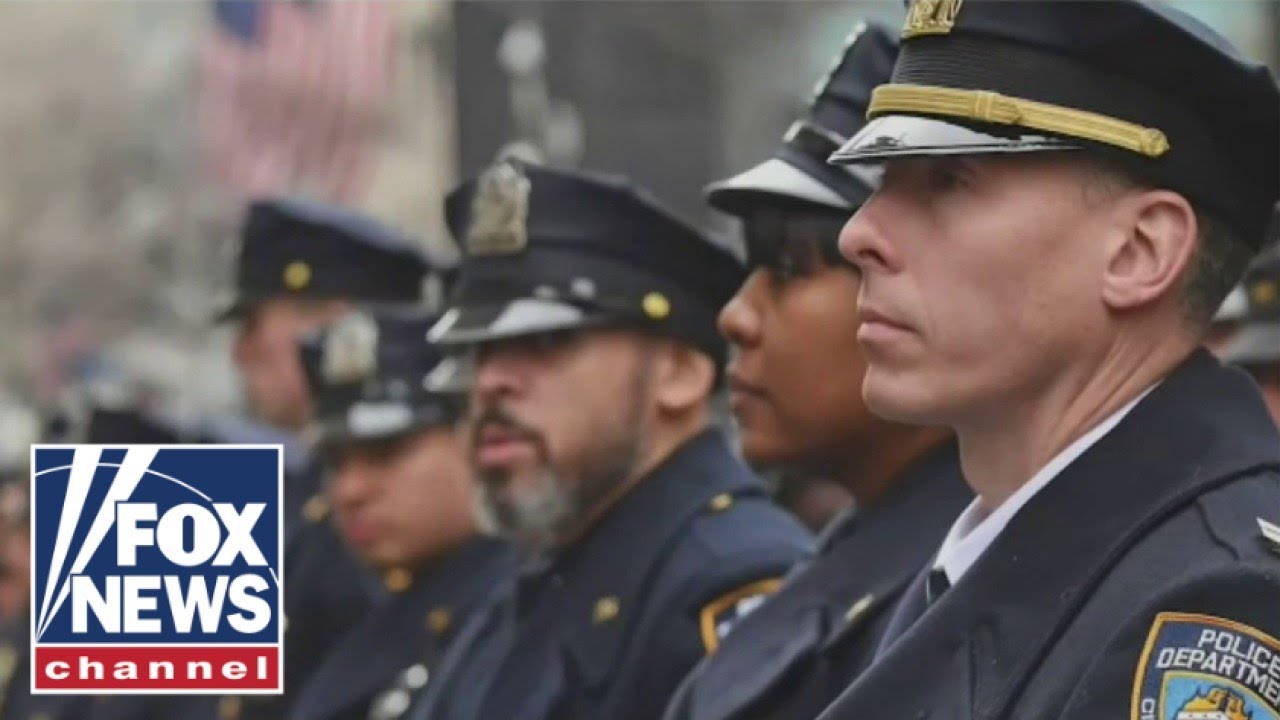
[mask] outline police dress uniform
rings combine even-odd
[[[1170,720],[1207,717],[1280,718],[1280,481],[1280,437],[1249,380],[1198,349],[1166,377],[1073,445],[1062,469],[1051,466],[1004,527],[956,578],[947,562],[920,573],[896,608],[875,662],[820,716],[825,720],[848,718],[1123,718]],[[1280,188],[1280,91],[1265,68],[1239,58],[1226,42],[1195,21],[1166,5],[1122,0],[1103,2],[1003,2],[928,0],[911,5],[893,82],[873,93],[869,125],[832,159],[841,162],[941,154],[1085,152],[1105,154],[1155,185],[1180,192],[1257,248]]]
[[[484,606],[514,571],[514,554],[509,545],[492,538],[475,537],[418,567],[389,569],[383,577],[391,598],[375,606],[363,621],[342,638],[302,690],[288,717],[300,720],[336,720],[340,718],[387,720],[399,716],[427,685],[439,659],[460,625],[474,608]],[[300,353],[317,410],[314,426],[322,447],[338,447],[345,443],[392,439],[419,432],[438,431],[455,423],[463,404],[457,393],[429,390],[425,381],[443,358],[426,340],[427,331],[438,317],[421,312],[354,311],[302,343]]]
[[[78,720],[82,717],[89,697],[66,695],[44,695],[34,696],[30,694],[31,675],[30,656],[30,621],[26,616],[19,621],[0,625],[0,720]]]
[[[241,233],[234,292],[218,311],[217,321],[240,319],[257,304],[276,298],[335,299],[375,306],[411,305],[441,292],[449,271],[444,259],[427,255],[402,233],[358,213],[308,200],[278,197],[250,203]],[[283,697],[263,696],[226,697],[219,702],[216,715],[224,720],[255,718],[279,720],[336,641],[358,624],[380,592],[379,585],[352,556],[329,523],[329,507],[322,491],[323,473],[318,459],[310,459],[300,472],[285,473],[285,692]]]
[[[464,627],[423,699],[407,717],[432,720],[610,718],[657,718],[674,688],[695,662],[716,648],[726,630],[776,586],[787,569],[810,550],[810,536],[794,519],[771,503],[763,485],[744,466],[718,431],[708,429],[687,441],[626,492],[584,535],[568,546],[527,560],[507,595]],[[466,237],[466,253],[455,303],[432,332],[438,341],[468,343],[586,327],[627,327],[677,338],[722,363],[726,348],[715,329],[714,316],[742,280],[741,265],[622,178],[540,168],[513,161],[502,161],[449,196],[446,213],[455,236]]]
[[[940,543],[949,524],[972,496],[960,473],[956,443],[949,442],[916,461],[896,479],[886,497],[872,506],[851,510],[831,523],[820,538],[816,558],[794,570],[781,590],[739,624],[715,653],[699,664],[682,685],[666,711],[667,720],[729,720],[733,718],[810,720],[831,702],[871,660],[895,602]],[[743,218],[748,226],[770,207],[785,215],[803,209],[842,221],[866,200],[875,187],[874,177],[856,175],[826,164],[826,158],[865,124],[865,112],[871,89],[888,80],[897,51],[897,35],[879,24],[859,24],[827,78],[820,84],[806,116],[792,125],[774,157],[744,173],[709,186],[708,200],[712,206]],[[747,255],[750,266],[768,265],[763,259],[783,238],[760,236],[748,230]],[[829,243],[834,248],[838,225],[832,225]],[[772,247],[755,248],[756,241]]]

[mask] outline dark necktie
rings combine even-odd
[[[944,569],[940,568],[934,568],[929,571],[925,585],[927,605],[931,605],[936,602],[950,587],[950,581]]]
[[[950,583],[944,570],[932,568],[917,576],[897,604],[878,646],[876,652],[877,657],[886,653],[890,646],[910,628],[926,611],[934,603],[949,589]]]

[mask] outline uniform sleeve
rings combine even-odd
[[[1156,595],[1130,616],[1081,677],[1058,719],[1063,720],[1093,720],[1097,718],[1131,718],[1135,720],[1181,720],[1185,718],[1222,718],[1258,720],[1280,720],[1280,602],[1280,563],[1240,563],[1228,570],[1202,575]]]

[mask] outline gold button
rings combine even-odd
[[[593,618],[597,624],[608,622],[616,618],[620,611],[620,600],[614,596],[607,596],[597,600],[594,607]]]
[[[646,294],[642,301],[642,306],[645,313],[648,317],[654,320],[660,320],[666,318],[671,313],[671,305],[666,296],[658,292],[653,292]]]
[[[435,634],[440,635],[448,631],[452,624],[452,612],[447,608],[440,608],[431,609],[426,616],[426,624],[429,630]]]
[[[220,699],[218,709],[219,718],[223,720],[235,720],[240,717],[242,710],[242,702],[240,698],[235,696],[228,696]]]
[[[317,523],[322,521],[328,516],[329,510],[329,504],[327,499],[321,494],[317,494],[312,496],[307,500],[302,509],[303,515],[308,522]]]
[[[730,507],[733,503],[733,497],[727,493],[722,493],[712,498],[710,502],[710,507],[713,511],[720,512]]]
[[[283,271],[283,280],[287,288],[291,290],[300,290],[306,287],[310,283],[312,276],[312,271],[310,267],[306,262],[300,261],[294,261],[286,265]]]
[[[383,580],[385,586],[390,592],[397,593],[401,593],[409,589],[412,583],[412,575],[406,570],[402,568],[393,568],[385,573]]]
[[[846,623],[851,624],[861,617],[871,606],[874,600],[873,595],[867,594],[855,602],[848,610],[845,614]]]

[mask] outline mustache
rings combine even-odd
[[[499,406],[484,407],[471,421],[473,445],[479,445],[482,433],[489,428],[496,428],[523,439],[535,441],[540,440],[541,435],[535,428],[516,417]]]

